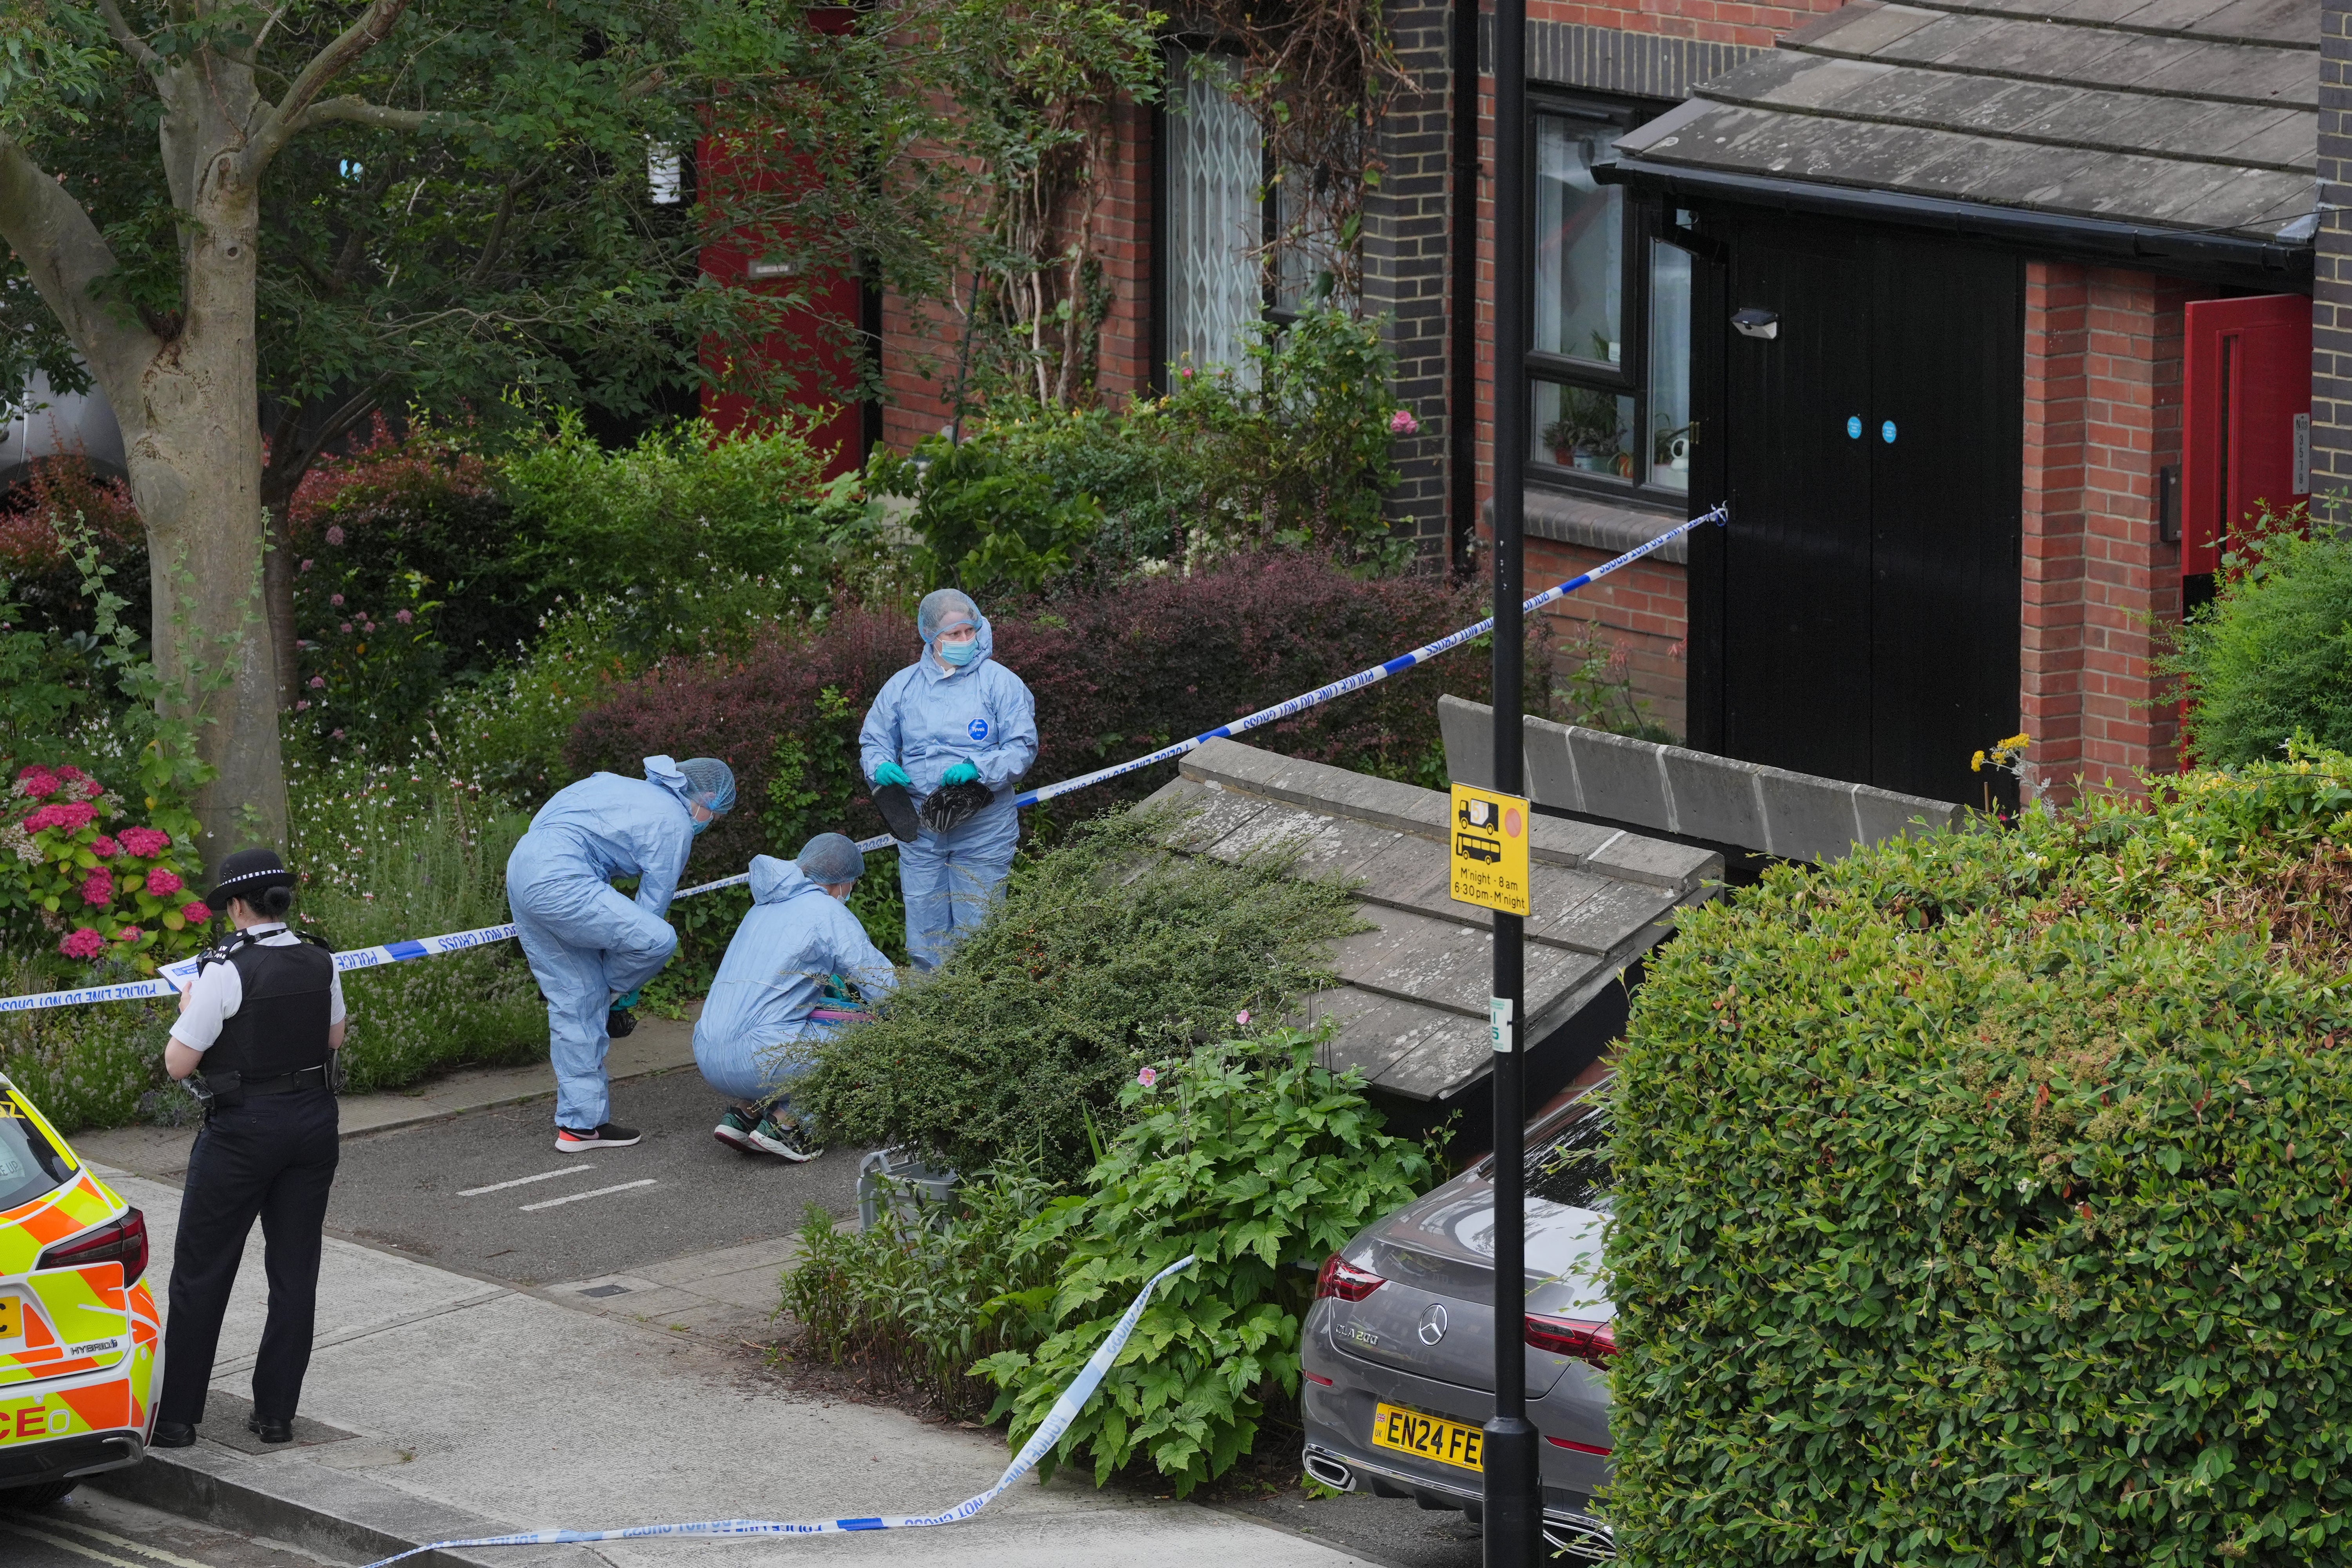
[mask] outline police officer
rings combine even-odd
[[[189,1157],[175,1240],[165,1332],[164,1379],[152,1443],[164,1448],[190,1446],[203,1415],[221,1326],[251,1225],[257,1215],[263,1227],[269,1306],[253,1380],[251,1430],[265,1443],[288,1443],[311,1348],[324,1217],[340,1150],[331,1064],[345,1035],[345,1005],[332,955],[321,942],[287,928],[296,881],[273,850],[232,853],[221,862],[212,895],[236,930],[231,940],[201,955],[199,973],[184,991],[164,1058],[169,1075],[184,1081],[201,1068],[207,1099],[205,1121]]]

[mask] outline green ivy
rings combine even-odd
[[[2352,875],[2352,758],[2297,751],[2288,761],[2180,777],[2158,805],[2105,799],[2063,814],[2026,813],[2013,832],[1969,831],[1892,841],[1823,868],[1779,868],[1759,887],[1685,914],[1637,996],[1612,1102],[1617,1202],[1607,1249],[1620,1315],[1612,1380],[1616,1481],[1605,1505],[1628,1564],[1877,1563],[1978,1568],[2065,1563],[2340,1561],[2352,1495],[2352,1232],[2344,1194],[2352,1187],[2352,1001],[2342,989]]]
[[[1317,1065],[1318,1034],[1281,1028],[1255,1038],[1205,1046],[1183,1061],[1154,1067],[1121,1090],[1120,1108],[1130,1120],[1087,1177],[1086,1194],[1056,1200],[1025,1231],[1024,1250],[1066,1256],[1055,1286],[1009,1300],[1030,1311],[1048,1310],[1058,1331],[1034,1350],[1004,1349],[974,1367],[1003,1389],[991,1417],[1010,1414],[1015,1445],[1034,1430],[1147,1279],[1190,1253],[1198,1262],[1162,1286],[1097,1394],[1039,1468],[1042,1478],[1081,1452],[1092,1458],[1097,1485],[1132,1460],[1148,1459],[1181,1496],[1227,1470],[1251,1446],[1269,1401],[1297,1398],[1299,1327],[1312,1297],[1315,1266],[1373,1218],[1411,1200],[1429,1181],[1432,1166],[1419,1145],[1384,1132],[1354,1069],[1337,1074]]]

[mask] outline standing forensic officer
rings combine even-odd
[[[717,758],[646,757],[643,781],[603,771],[558,791],[538,813],[507,862],[508,898],[524,954],[549,1007],[551,1062],[558,1083],[555,1148],[569,1152],[636,1144],[638,1131],[612,1122],[605,1060],[612,1036],[635,1026],[626,1011],[637,990],[659,972],[678,943],[665,918],[696,837],[733,806],[736,791],[730,768]],[[616,876],[639,879],[634,900],[609,885]]]
[[[1034,698],[1019,677],[992,659],[992,631],[971,600],[957,589],[940,589],[920,601],[917,628],[925,648],[919,660],[887,681],[871,706],[861,731],[861,759],[866,774],[876,785],[900,784],[918,804],[945,785],[978,783],[992,794],[986,807],[942,833],[925,823],[916,842],[903,843],[898,853],[908,953],[917,969],[932,970],[981,922],[1005,883],[1019,837],[1013,786],[1035,761],[1038,746]]]
[[[189,1447],[203,1415],[221,1326],[251,1226],[257,1215],[263,1227],[269,1307],[253,1377],[253,1413],[247,1425],[265,1443],[288,1443],[311,1348],[324,1217],[340,1151],[331,1063],[345,1034],[345,1005],[332,954],[315,938],[297,936],[284,923],[293,900],[295,879],[272,850],[236,852],[222,860],[212,895],[236,930],[233,939],[201,956],[198,975],[183,992],[164,1058],[169,1076],[185,1080],[201,1067],[211,1099],[187,1167],[176,1234],[165,1332],[164,1379],[152,1443],[161,1447]]]

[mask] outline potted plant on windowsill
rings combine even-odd
[[[1623,448],[1615,397],[1607,393],[1583,388],[1562,387],[1559,415],[1544,427],[1540,437],[1550,449],[1556,465],[1589,472],[1630,476],[1632,455]]]

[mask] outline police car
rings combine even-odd
[[[84,1476],[140,1462],[150,1436],[162,1364],[160,1319],[146,1275],[150,1251],[143,1215],[93,1175],[23,1094],[0,1076],[0,1509],[37,1507],[66,1495]]]

